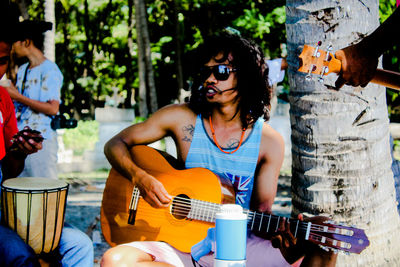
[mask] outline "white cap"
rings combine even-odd
[[[220,210],[216,215],[216,219],[221,219],[240,220],[247,219],[247,215],[243,213],[243,209],[240,205],[234,204],[225,204],[223,205],[222,205]]]

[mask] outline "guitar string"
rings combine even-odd
[[[141,213],[143,217],[148,218],[146,219],[154,218],[158,218],[162,217],[160,214],[153,211],[148,212],[144,212],[142,211]],[[298,226],[298,230],[300,230],[304,231],[303,234],[307,229],[307,227],[300,226],[299,228]],[[265,232],[267,233],[271,231],[266,231],[266,229],[265,228],[260,231],[257,232]],[[191,218],[195,220],[197,219],[200,220],[204,222],[205,221],[201,219],[203,218]],[[312,236],[311,235],[312,231],[314,231],[311,226],[310,232],[311,230],[310,236],[310,240]],[[187,214],[185,213],[186,214],[181,214],[182,217],[186,217]],[[206,220],[206,222],[214,223],[213,222],[215,221],[211,221],[211,222]],[[314,234],[314,236],[318,236],[320,237],[321,235]],[[339,242],[343,242],[345,241],[335,240]],[[174,214],[175,216],[179,216],[179,214]],[[320,240],[315,240],[318,241]],[[252,228],[251,230],[253,230]],[[318,231],[317,229],[316,231]]]
[[[180,197],[176,197],[173,199],[178,201],[174,201],[174,209],[178,210],[177,207],[181,208],[185,208],[179,210],[185,212],[178,215],[185,215],[189,213],[193,206],[192,200],[193,201],[197,201],[191,199]],[[220,204],[208,202],[206,201],[196,200],[201,204],[196,204],[198,208],[201,208],[202,206],[208,208],[205,210],[210,211],[210,207],[214,206],[212,210],[211,211],[215,213],[219,210]],[[324,232],[329,233],[325,228],[328,227],[328,231],[329,230],[331,230],[329,228],[338,229],[337,226],[321,225],[316,224],[312,224],[311,229],[316,230],[320,230]],[[269,215],[276,218],[281,217],[271,214],[266,214],[253,211],[247,211],[248,215],[253,216],[261,216],[261,214],[265,214],[263,215],[267,216]],[[300,222],[305,225],[305,230],[308,226],[308,222]],[[205,216],[197,215],[199,214],[195,214],[193,215],[199,217],[203,217]],[[187,206],[176,205],[177,203],[186,205]],[[351,230],[344,228],[345,231],[351,231]],[[333,231],[330,233],[335,233],[337,232]],[[213,217],[211,216],[206,216],[209,217]]]
[[[310,238],[313,237],[312,241],[313,240],[332,247],[344,250],[350,250],[352,243],[353,242],[346,241],[342,241],[338,240],[328,237],[319,235],[314,233],[310,233]],[[350,247],[344,246],[342,245],[346,244],[350,245]],[[322,238],[325,238],[325,241],[323,242],[322,243]],[[337,245],[334,245],[334,241],[338,242],[337,243]]]
[[[210,206],[213,207],[211,211],[213,212],[212,216],[205,216],[199,213],[194,213],[193,219],[198,219],[200,220],[206,217],[214,220],[215,214],[219,209],[220,205],[219,204],[203,201],[198,200],[195,205],[189,205],[193,204],[191,199],[185,198],[175,197],[176,201],[173,202],[174,206],[174,210],[173,214],[177,216],[187,217],[191,210],[193,206],[199,206],[207,207],[208,214],[210,210]],[[351,243],[330,238],[319,234],[314,232],[311,232],[309,238],[324,245],[339,249],[345,250],[349,251],[351,247]],[[247,210],[245,211],[250,218],[248,220],[248,225],[250,222],[252,217],[265,216],[263,215],[280,218],[280,216],[269,214],[265,214]],[[324,233],[329,233],[329,228],[335,228],[333,227],[316,225],[312,224],[310,228],[311,231],[318,231],[316,232],[323,230]],[[308,223],[300,222],[302,224],[296,229],[301,230],[306,230],[308,227]],[[180,213],[176,212],[178,207],[180,208]],[[342,246],[347,243],[350,247]],[[334,241],[336,241],[338,245],[334,245]],[[326,231],[326,227],[328,227],[328,231]],[[325,238],[324,242],[321,241]],[[182,205],[176,205],[179,204],[184,204]],[[149,213],[154,213],[153,211]]]
[[[191,205],[191,199],[180,197],[175,197],[173,202],[174,206],[174,214],[178,216],[182,216],[187,217],[192,209],[193,205]],[[206,210],[216,213],[219,209],[220,205],[219,204],[203,201],[201,201],[207,204],[202,204],[200,201],[200,205],[196,205],[199,207],[203,206],[209,208]],[[332,228],[331,226],[326,226],[322,225],[312,224],[309,230],[318,231],[322,231],[325,233],[329,233],[331,232],[325,230],[325,227]],[[268,214],[260,213],[253,211],[247,211],[248,215],[252,218],[254,216],[261,216],[261,214],[268,216],[279,218],[281,217],[272,214]],[[300,222],[302,224],[297,228],[303,230],[308,228],[308,222]],[[196,213],[191,215],[195,216],[193,217],[198,217],[199,219],[205,217]],[[210,208],[206,206],[209,205],[216,206],[210,210]],[[206,216],[213,218],[216,216]],[[183,206],[176,204],[184,204]],[[134,194],[136,198],[137,197],[135,192]],[[336,233],[333,231],[330,233]],[[176,212],[178,211],[181,213]],[[179,210],[178,209],[179,206]]]
[[[188,200],[187,198],[183,198],[184,201],[179,203],[183,203],[187,206],[180,206],[175,204],[180,202],[175,200],[174,205],[174,212],[173,210],[174,215],[179,216],[187,217],[188,216],[193,205],[186,205],[188,204]],[[326,226],[321,226],[312,224],[311,228],[310,229],[315,231],[320,230],[324,230],[322,229]],[[250,215],[250,217],[257,216],[261,216],[262,213],[252,212],[254,211],[248,211],[248,215]],[[299,226],[298,229],[302,229],[304,230],[308,228],[308,223],[304,222],[301,222],[300,228]],[[197,218],[202,219],[200,218],[206,217],[196,213],[192,214],[193,218]],[[216,212],[220,210],[217,208],[210,211],[217,213]],[[279,216],[271,215],[269,216],[279,218]],[[205,216],[207,217],[211,217],[213,220],[215,216]],[[212,203],[209,204],[213,204],[218,207],[218,204]],[[270,214],[264,214],[266,216]],[[329,232],[324,231],[324,232],[329,233]]]
[[[148,219],[151,217],[155,218],[159,218],[163,216],[159,212],[151,211],[146,212],[142,211],[141,214],[144,217]],[[301,230],[306,231],[308,227],[306,222],[305,225],[300,226],[299,225],[298,230]],[[187,217],[187,213],[174,213],[175,216],[178,216]],[[202,216],[196,216],[199,218],[194,217],[189,219],[193,219],[196,220],[196,219],[204,221],[205,219],[201,217],[204,217]],[[310,231],[319,231],[320,228],[315,229],[312,227],[311,226]],[[265,228],[258,232],[262,232],[266,230]],[[207,220],[206,220],[207,222],[211,222]],[[249,224],[250,222],[252,220],[249,220]],[[330,232],[326,232],[324,233],[328,233]],[[211,221],[214,222],[214,221],[215,220]],[[268,232],[267,230],[266,232]]]
[[[175,212],[174,214],[182,216],[185,216],[189,214],[193,206],[191,200],[191,199],[180,197],[175,197],[174,199],[178,200],[173,202],[174,206],[174,211],[179,209],[176,208],[179,207],[182,212],[182,213],[178,214]],[[220,204],[212,203],[211,202],[201,201],[200,203],[201,204],[196,206],[202,207],[200,206],[207,207],[207,210],[210,210],[208,206],[206,205],[211,205],[215,207],[211,210],[211,211],[215,213],[219,210]],[[315,230],[320,230],[324,231],[326,227],[328,227],[328,231],[329,230],[330,226],[319,225],[315,224],[312,224],[311,229],[317,231]],[[264,213],[260,213],[253,211],[248,211],[248,215],[253,216],[262,216],[260,215]],[[307,229],[308,225],[308,223],[304,222],[300,222],[303,224],[300,229]],[[277,218],[280,217],[272,214],[263,214],[265,215],[269,215]],[[194,214],[195,217],[205,217],[203,216],[199,216],[198,214]],[[177,203],[186,205],[187,206],[176,205]],[[206,204],[202,204],[201,202],[203,202]],[[336,233],[333,230],[332,233]],[[209,217],[211,216],[206,216]]]
[[[173,204],[179,203],[187,205],[188,206],[184,206],[174,205],[174,212],[178,210],[181,211],[185,212],[190,211],[193,205],[189,205],[190,200],[186,198],[181,198],[184,200],[182,201],[183,202],[177,201]],[[333,227],[322,225],[312,224],[311,229],[315,231],[319,230],[324,232],[329,233],[330,228],[338,229]],[[212,203],[208,202],[203,202],[206,204],[202,205],[203,207],[210,208],[206,205],[212,204],[216,206],[218,207],[216,208],[211,211],[215,212],[219,211],[219,204]],[[248,211],[248,215],[250,215],[250,217],[257,216],[262,216],[260,215],[264,213],[260,213],[252,211]],[[300,229],[307,229],[309,223],[305,222],[299,222],[303,224]],[[266,216],[277,217],[275,218],[281,217],[271,214],[263,214]],[[182,213],[179,215],[184,215],[188,213],[186,213]],[[327,231],[326,231],[325,227],[328,227]],[[182,209],[178,209],[179,206]],[[335,233],[333,230],[331,233]],[[199,205],[195,206],[198,208]],[[179,200],[179,197],[175,197],[178,198]],[[187,209],[184,208],[189,208]],[[201,203],[200,206],[201,207]]]

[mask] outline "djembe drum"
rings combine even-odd
[[[10,228],[17,232],[20,237],[28,244],[30,245],[37,254],[44,254],[52,252],[58,246],[64,222],[64,217],[66,205],[66,201],[69,185],[62,181],[43,178],[31,177],[33,178],[16,178],[5,180],[1,186],[2,220]]]

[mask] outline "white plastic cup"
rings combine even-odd
[[[247,215],[243,213],[243,209],[240,205],[230,204],[221,205],[221,211],[216,214],[216,248],[214,266],[217,267],[239,267],[245,266],[246,258],[247,227]]]

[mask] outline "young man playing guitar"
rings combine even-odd
[[[281,135],[267,124],[271,93],[268,84],[268,70],[265,66],[264,57],[260,48],[251,42],[233,34],[225,33],[206,40],[204,46],[199,51],[199,72],[192,87],[192,95],[189,104],[171,105],[163,108],[156,112],[146,121],[126,128],[105,144],[105,153],[113,168],[138,187],[142,196],[152,207],[159,208],[168,207],[172,199],[162,183],[135,164],[135,158],[131,158],[129,150],[132,146],[151,143],[170,135],[176,143],[178,160],[185,164],[186,168],[202,167],[212,171],[220,176],[224,176],[232,182],[236,193],[236,203],[247,209],[252,205],[258,211],[270,213],[277,189],[277,182],[284,155],[284,143]],[[270,241],[250,234],[247,244],[247,266],[288,266],[307,252],[303,261],[304,265],[327,266],[335,266],[336,256],[315,246],[301,246],[291,234],[287,223],[280,223],[280,234],[276,239],[281,250],[274,248]],[[102,266],[192,266],[191,254],[181,252],[164,242],[146,242],[134,242],[117,246],[107,251],[102,258]],[[214,257],[210,254],[201,258],[199,262],[200,266],[212,266]]]

